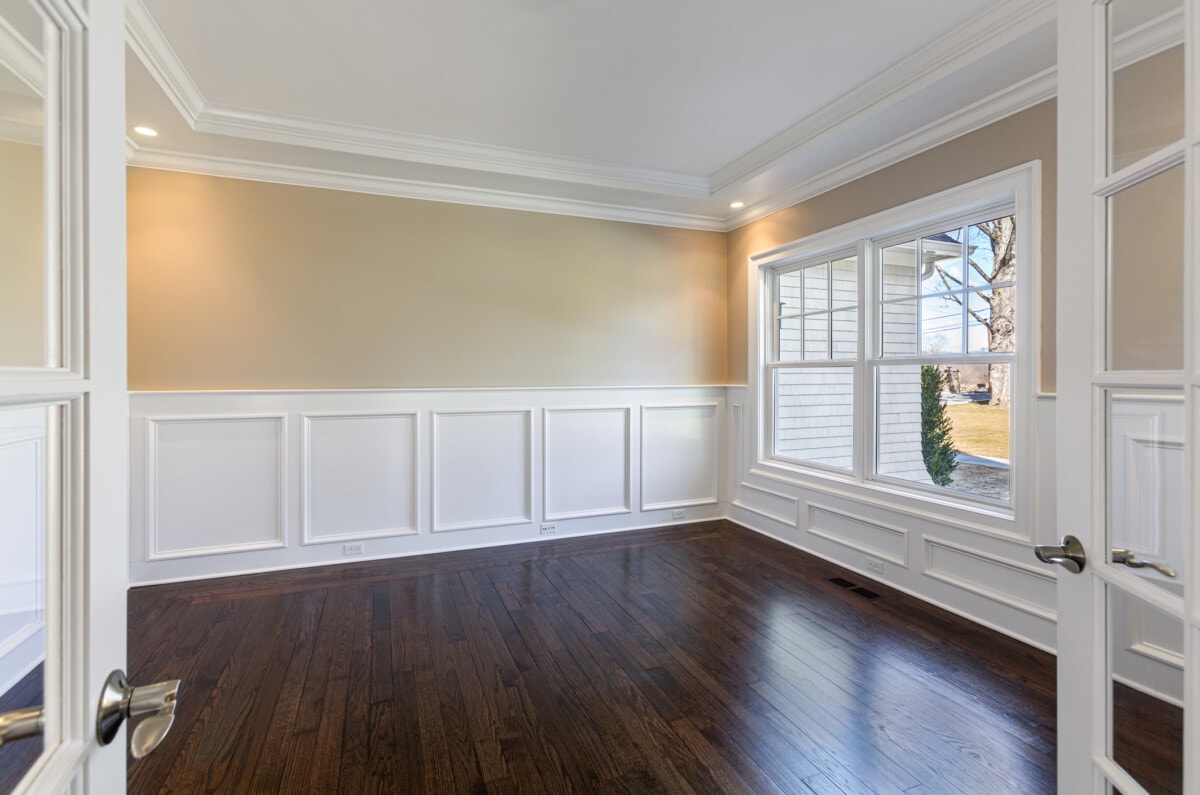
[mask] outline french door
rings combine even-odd
[[[1195,431],[1200,421],[1200,331],[1195,308],[1200,305],[1200,280],[1196,279],[1197,161],[1197,0],[1059,0],[1057,324],[1057,519],[1064,549],[1040,551],[1065,565],[1058,578],[1059,791],[1065,793],[1200,792],[1200,705],[1196,661],[1200,659],[1200,545],[1195,544],[1200,472]]]
[[[109,671],[124,667],[128,444],[125,350],[123,5],[109,0],[0,0],[0,741],[0,790],[124,792],[125,737],[105,746],[97,740],[97,710]]]

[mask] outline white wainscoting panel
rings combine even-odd
[[[418,493],[418,417],[416,412],[378,414],[303,414],[302,535],[304,544],[339,542],[417,533]]]
[[[1110,523],[1113,547],[1129,548],[1144,560],[1167,562],[1175,568],[1182,582],[1187,576],[1187,556],[1182,529],[1185,525],[1187,492],[1184,475],[1186,467],[1184,406],[1182,396],[1127,394],[1112,394],[1109,424],[1110,466]],[[1141,576],[1161,578],[1144,568]]]
[[[544,540],[542,525],[557,538],[659,526],[673,520],[665,506],[688,505],[685,521],[710,520],[726,515],[715,480],[723,471],[725,386],[598,387],[147,392],[130,395],[131,477],[130,579],[133,586]],[[639,492],[644,481],[654,506],[644,512]]]
[[[1056,576],[1047,565],[1025,565],[958,544],[927,536],[923,539],[925,547],[924,575],[1006,605],[1039,618],[1054,622],[1056,616]]]
[[[0,694],[4,693],[45,658],[45,585],[44,568],[46,535],[45,506],[47,501],[46,480],[47,413],[43,407],[0,410],[0,551],[0,652]]]
[[[907,569],[908,530],[872,520],[863,516],[809,502],[808,507],[807,533],[854,551],[877,558]]]
[[[1184,625],[1181,620],[1160,611],[1146,602],[1121,591],[1114,591],[1111,604],[1112,624],[1112,662],[1114,677],[1130,686],[1181,707],[1183,703],[1184,675]],[[1170,585],[1177,595],[1182,595],[1182,586]]]
[[[642,406],[641,510],[650,510],[716,504],[719,499],[718,479],[721,471],[720,446],[719,403]]]
[[[630,409],[626,407],[545,409],[543,419],[543,517],[551,521],[626,513],[630,513],[631,472],[630,461]]]
[[[149,560],[236,552],[284,546],[286,517],[286,431],[283,414],[263,415],[170,417],[147,417],[148,504],[146,508]]]
[[[433,532],[502,526],[532,522],[532,412],[527,410],[435,412],[433,423]]]
[[[799,528],[798,507],[798,500],[794,497],[781,492],[744,482],[738,485],[738,496],[732,503],[738,507],[760,516],[779,522],[793,528]]]

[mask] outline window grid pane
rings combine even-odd
[[[804,266],[776,274],[774,281],[776,315],[774,355],[775,363],[856,359],[859,353],[858,300],[858,256],[851,256]]]
[[[799,462],[852,470],[854,454],[854,366],[829,366],[825,367],[783,368],[775,369],[773,386],[775,413],[773,451],[776,456]]]

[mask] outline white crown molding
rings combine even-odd
[[[651,169],[642,169],[508,148],[249,110],[208,102],[141,0],[126,1],[126,41],[193,130],[249,139],[451,167],[690,198],[708,198],[709,192],[707,178]]]
[[[707,178],[649,169],[641,169],[509,148],[275,114],[270,114],[207,103],[193,126],[196,131],[405,161],[587,185],[692,198],[709,198]]]
[[[1113,42],[1112,60],[1114,68],[1118,70],[1183,43],[1185,30],[1184,9],[1181,7],[1175,11],[1156,18],[1117,37]]]
[[[250,180],[374,194],[387,196],[516,210],[709,231],[726,231],[724,218],[528,194],[409,180],[170,151],[139,146],[132,154],[128,164],[133,166]]]
[[[996,4],[993,8],[888,68],[797,124],[772,138],[711,175],[710,186],[714,193],[757,176],[773,162],[844,128],[864,122],[867,118],[929,86],[956,70],[1055,20],[1055,0],[1021,0],[1014,2]]]
[[[0,66],[13,74],[26,86],[40,97],[45,95],[46,68],[41,52],[16,31],[6,20],[0,18]]]
[[[141,0],[125,0],[125,20],[126,42],[189,125],[194,128],[197,119],[206,104],[205,98],[182,63],[177,54]]]
[[[31,145],[40,147],[44,145],[44,130],[43,125],[24,119],[0,116],[0,140]]]
[[[727,232],[812,198],[991,124],[1056,96],[1056,69],[1049,69],[1001,91],[854,159],[741,211],[728,220]]]

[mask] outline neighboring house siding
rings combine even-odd
[[[833,362],[856,357],[859,343],[858,309],[833,310],[780,321],[778,360],[783,361],[829,360],[832,352],[832,365],[778,371],[775,451],[777,455],[848,470],[853,464],[853,423],[854,401],[853,369]],[[878,426],[880,438],[878,472],[916,482],[931,483],[922,461],[920,425],[920,366],[886,368],[881,374]],[[813,310],[829,306],[828,281],[821,266],[780,274],[777,299],[790,311]],[[916,353],[918,340],[916,303],[886,305],[883,314],[884,327],[896,347],[892,352]],[[857,271],[843,266],[833,268],[833,307],[854,307],[858,300]],[[915,262],[885,265],[883,295],[893,295],[907,287],[906,295],[914,294]],[[832,351],[829,337],[830,325],[833,329]]]

